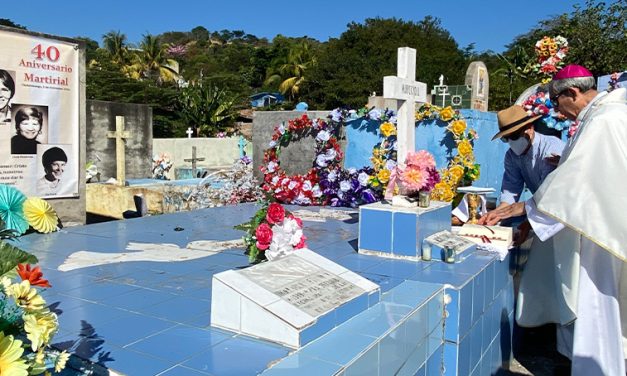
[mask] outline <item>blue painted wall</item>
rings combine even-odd
[[[470,128],[474,128],[479,133],[479,139],[475,140],[475,157],[481,165],[481,175],[479,180],[474,183],[475,186],[491,187],[499,192],[503,173],[503,159],[508,146],[499,140],[491,141],[492,136],[497,133],[498,125],[495,113],[472,110],[462,110],[461,112]],[[372,149],[379,141],[378,130],[379,122],[371,122],[359,119],[348,123],[346,129],[347,144],[344,164],[346,168],[358,168],[369,165]],[[445,129],[445,123],[437,121],[417,122],[416,129],[416,150],[426,149],[434,155],[438,168],[445,167],[453,149],[454,144],[453,140]]]

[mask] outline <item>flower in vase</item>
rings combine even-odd
[[[417,191],[421,190],[427,181],[428,177],[425,170],[409,166],[403,170],[400,175],[401,180],[405,189],[411,191]]]
[[[435,168],[435,161],[432,155],[428,152],[424,150],[419,150],[421,151],[407,153],[406,161],[406,165],[409,166],[424,170],[431,168]]]

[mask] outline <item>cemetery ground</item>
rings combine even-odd
[[[54,341],[57,348],[70,350],[74,355],[64,375],[80,375],[91,369],[96,374],[106,374],[106,369],[130,375],[251,375],[260,373],[289,354],[291,349],[275,344],[209,327],[210,316],[212,275],[223,271],[247,267],[249,263],[241,247],[198,250],[185,249],[189,243],[208,240],[229,241],[240,239],[241,232],[231,227],[249,219],[256,209],[254,204],[238,205],[67,228],[59,232],[47,235],[31,234],[16,241],[20,247],[38,256],[45,275],[54,286],[46,292],[45,299],[59,315],[60,330]],[[396,261],[356,254],[358,217],[355,210],[339,209],[347,215],[345,220],[305,221],[305,229],[310,249],[379,284],[384,295],[405,280],[410,280],[423,268],[443,263]],[[555,351],[551,327],[537,330],[514,330],[514,352],[517,357],[510,370],[501,369],[498,374],[509,375],[537,375],[568,374],[568,365]],[[326,351],[335,353],[353,344],[330,344]],[[334,366],[326,370],[314,369],[311,374],[333,374]],[[158,259],[157,255],[164,249],[175,257]],[[319,212],[319,208],[293,208],[289,209]],[[145,253],[133,261],[128,255]]]

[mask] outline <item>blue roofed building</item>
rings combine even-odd
[[[250,100],[251,106],[256,108],[269,106],[275,104],[279,104],[284,102],[284,97],[281,93],[277,92],[269,93],[271,92],[261,92],[250,96]]]

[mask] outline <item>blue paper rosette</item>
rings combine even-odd
[[[0,217],[4,221],[6,229],[11,229],[17,232],[17,235],[22,235],[28,229],[29,225],[24,215],[23,208],[23,204],[26,199],[25,195],[15,188],[7,185],[0,184]]]

